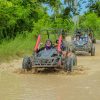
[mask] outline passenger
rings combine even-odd
[[[91,38],[93,37],[91,31],[89,34],[90,39]]]
[[[88,42],[89,37],[87,33],[84,34],[85,40],[85,42]]]
[[[77,36],[74,38],[74,43],[77,44],[78,43],[80,38],[79,35],[75,35]]]
[[[48,39],[45,44],[45,46],[38,50],[37,55],[39,57],[41,57],[46,58],[51,57],[53,49],[53,48],[51,40]]]
[[[81,37],[80,35],[79,41],[82,41],[83,39],[82,35]]]
[[[47,39],[49,40],[46,40],[45,46],[37,50],[37,54],[38,53],[43,50],[50,50],[52,48],[52,44],[51,40]]]
[[[65,50],[65,48],[66,48],[64,43],[63,42],[62,40],[61,47],[60,46],[61,50]],[[56,40],[55,48],[56,47],[57,49],[58,45],[58,40]]]

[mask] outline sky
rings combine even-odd
[[[80,15],[82,15],[88,10],[85,6],[88,4],[88,0],[83,0],[83,2],[81,4]],[[47,12],[48,12],[49,15],[52,15],[53,13],[53,11],[50,7]],[[66,4],[64,4],[64,0],[61,0],[61,1],[64,6],[65,8],[66,6]],[[49,5],[45,5],[43,6],[47,6]],[[77,0],[79,1],[81,0]]]

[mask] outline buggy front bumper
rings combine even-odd
[[[55,58],[53,57],[45,59],[41,58],[37,58],[39,57],[35,58],[32,64],[33,67],[44,68],[57,67],[59,67],[59,58]]]

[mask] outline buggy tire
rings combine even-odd
[[[32,63],[30,57],[24,57],[23,59],[22,68],[27,70],[28,71],[32,69]]]
[[[72,72],[73,71],[74,61],[73,62],[73,57],[68,57],[65,62],[65,70],[69,71],[67,72]]]
[[[95,56],[95,48],[96,47],[92,46],[91,51],[91,56]]]
[[[77,59],[76,55],[74,55],[73,62],[73,66],[77,66]]]

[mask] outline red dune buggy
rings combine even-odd
[[[34,48],[34,52],[32,56],[30,57],[24,57],[23,60],[22,64],[22,68],[28,70],[26,71],[34,69],[37,71],[39,67],[40,68],[56,68],[60,69],[60,68],[65,70],[68,71],[72,71],[74,67],[77,63],[77,58],[75,54],[70,51],[70,47],[68,46],[68,42],[62,38],[62,34],[60,33],[59,35],[58,31],[53,30],[55,29],[52,30],[46,30],[46,33],[44,32],[40,35],[38,35],[38,38],[36,44]],[[51,46],[47,51],[46,46],[45,40],[46,42],[49,41],[51,42]],[[42,37],[42,35],[45,33],[45,36]],[[49,31],[50,31],[52,32],[50,33]],[[53,32],[55,31],[55,33]],[[42,43],[42,47],[41,45]]]

